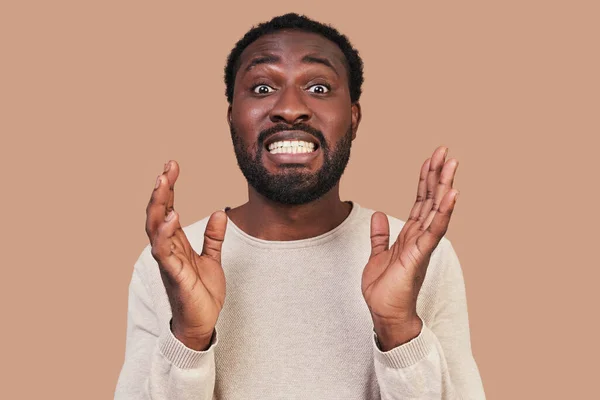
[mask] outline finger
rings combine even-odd
[[[408,219],[402,228],[397,240],[401,243],[403,243],[406,236],[406,232],[409,230],[411,225],[419,221],[420,210],[423,205],[426,195],[426,188],[427,178],[429,171],[430,166],[431,158],[428,158],[422,165],[420,173],[417,191],[417,195],[415,203],[412,208],[410,213]]]
[[[227,214],[223,211],[215,211],[210,217],[205,230],[203,247],[202,250],[202,255],[210,257],[221,263],[221,255],[222,245],[224,240],[227,222]]]
[[[167,215],[174,207],[174,186],[177,179],[179,175],[179,171],[180,171],[178,163],[174,160],[170,160],[165,164],[164,175],[167,177],[169,185],[169,196],[166,207],[165,212]]]
[[[417,234],[421,234],[424,229],[424,224],[431,213],[434,202],[437,185],[448,149],[440,145],[434,152],[431,159],[427,173],[426,184],[426,190],[425,199],[419,211],[419,215],[414,223],[410,224],[402,233],[403,235],[402,244],[409,238],[413,238]]]
[[[169,239],[176,245],[173,249],[179,256],[184,258],[191,262],[193,258],[192,253],[193,253],[193,249],[186,235],[181,226],[180,221],[180,217],[178,211],[172,210],[173,215],[169,221],[169,213],[165,219],[164,225],[165,223],[171,228],[168,232],[170,236],[169,235]]]
[[[437,186],[444,162],[448,149],[443,146],[439,146],[434,152],[431,159],[426,185],[426,198],[424,203],[420,210],[419,218],[424,221],[428,216],[433,204]]]
[[[164,164],[163,173],[157,177],[157,181],[150,200],[146,209],[147,218],[146,221],[146,232],[151,240],[158,226],[167,214],[173,209],[174,199],[174,186],[179,174],[179,167],[176,161],[172,160]]]
[[[371,240],[371,258],[384,251],[388,250],[389,246],[389,240],[390,236],[389,229],[389,222],[387,217],[384,213],[380,212],[376,212],[372,215],[371,220],[370,236]]]
[[[151,243],[152,249],[151,253],[161,267],[168,274],[170,278],[175,279],[179,276],[183,267],[181,260],[176,256],[184,251],[179,243],[173,240],[175,232],[179,226],[179,218],[176,212],[171,213],[168,219],[163,218],[163,222],[157,228]]]
[[[156,235],[156,231],[165,218],[165,212],[166,206],[169,200],[169,191],[167,182],[167,178],[163,175],[159,175],[157,178],[156,184],[151,196],[150,200],[146,208],[146,222],[145,229],[151,243]]]
[[[176,246],[176,248],[180,254],[184,256],[187,260],[192,260],[191,250],[191,246],[190,246],[186,236],[182,229],[180,228],[176,229],[171,239]]]
[[[431,254],[443,236],[446,234],[450,219],[455,206],[458,195],[457,189],[453,189],[447,193],[442,200],[440,206],[428,228],[417,238],[416,243],[417,247],[422,254]]]
[[[451,158],[444,164],[436,190],[436,192],[431,210],[425,221],[423,221],[423,225],[420,229],[425,230],[429,226],[436,214],[444,197],[452,188],[458,165],[458,160]]]
[[[175,230],[174,234],[171,238],[176,245],[177,249],[181,249],[179,256],[184,258],[192,263],[192,262],[197,254],[191,245],[185,233],[179,224],[179,228]]]
[[[193,250],[183,230],[179,221],[179,214],[173,209],[166,218],[172,218],[168,220],[160,227],[165,227],[165,234],[172,234],[169,238],[171,242],[170,248],[172,253],[177,259],[169,262],[165,269],[171,281],[176,283],[181,288],[188,288],[188,290],[200,290],[207,294],[204,284],[197,284],[203,280],[198,278],[197,271],[192,267],[194,266],[192,254]]]

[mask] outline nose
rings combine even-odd
[[[270,120],[275,123],[286,123],[290,125],[296,124],[302,122],[306,122],[312,118],[312,111],[303,100],[301,90],[293,87],[289,87],[284,89],[280,89],[279,96],[270,113]]]

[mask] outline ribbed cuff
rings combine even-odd
[[[197,351],[186,346],[174,336],[170,329],[166,329],[159,339],[159,349],[163,356],[172,364],[181,369],[192,369],[201,367],[204,361],[209,360],[214,348],[218,343],[217,332],[215,328],[215,330],[208,349],[204,351]]]
[[[383,353],[379,348],[376,342],[376,333],[373,334],[373,344],[375,360],[388,367],[393,368],[404,368],[415,364],[427,356],[428,354],[435,345],[435,335],[423,322],[422,329],[418,336],[408,342]]]

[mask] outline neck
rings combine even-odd
[[[298,205],[289,205],[273,202],[258,193],[249,185],[249,202],[227,211],[228,216],[241,230],[254,237],[265,240],[281,241],[298,240],[314,237],[325,233],[335,228],[347,218],[353,205],[341,201],[339,195],[339,183],[322,197],[310,203]]]

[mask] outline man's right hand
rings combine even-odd
[[[221,263],[221,251],[227,223],[227,217],[224,211],[217,211],[210,216],[205,231],[202,253],[198,254],[194,251],[180,225],[178,213],[173,209],[174,199],[174,186],[179,174],[179,165],[173,160],[165,164],[165,170],[158,178],[149,203],[146,209],[146,232],[150,241],[152,255],[159,265],[161,276],[168,296],[172,311],[172,331],[175,337],[188,347],[200,351],[208,348],[220,312],[225,300],[225,278]]]

